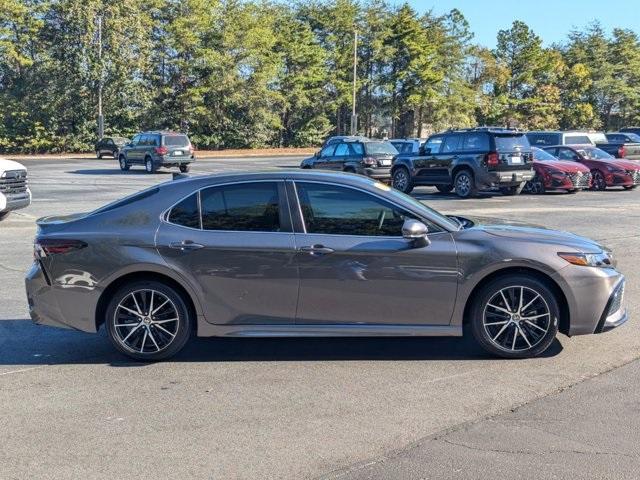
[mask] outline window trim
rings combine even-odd
[[[288,179],[286,182],[292,184],[293,188],[295,205],[293,205],[292,211],[295,209],[298,218],[294,223],[294,234],[329,236],[334,237],[344,237],[378,239],[396,239],[403,238],[402,234],[393,236],[385,235],[376,236],[370,235],[337,234],[323,233],[313,233],[307,232],[305,220],[304,216],[302,212],[297,183],[311,183],[323,185],[329,185],[351,189],[377,198],[396,207],[413,213],[419,218],[437,226],[441,231],[428,233],[429,236],[445,233],[452,233],[444,227],[433,220],[428,219],[409,208],[398,204],[384,197],[372,192],[353,186],[331,182],[327,182],[312,180],[304,180]],[[296,230],[301,228],[301,232]]]
[[[168,208],[163,211],[160,215],[160,222],[165,224],[184,229],[203,233],[207,232],[218,233],[234,233],[257,234],[279,234],[294,235],[294,229],[290,205],[286,189],[286,184],[285,179],[262,179],[260,180],[248,180],[227,182],[218,184],[206,185],[199,188],[182,197]],[[279,209],[286,209],[280,215],[280,219],[285,224],[280,227],[288,230],[276,232],[272,231],[244,230],[208,230],[203,228],[201,193],[204,189],[244,184],[252,184],[255,183],[275,183],[278,190]],[[168,218],[172,209],[185,200],[193,194],[197,194],[200,223],[200,228],[195,228],[177,224],[169,221]]]

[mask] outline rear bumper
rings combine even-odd
[[[532,170],[516,170],[512,171],[490,171],[485,173],[484,175],[480,175],[478,179],[481,187],[484,188],[494,188],[506,186],[514,186],[533,179],[535,172]]]
[[[16,210],[27,207],[31,204],[32,195],[29,189],[27,189],[26,192],[21,193],[17,193],[7,195],[0,193],[0,212],[5,211],[11,211]]]
[[[387,167],[377,168],[363,168],[362,174],[366,175],[374,179],[383,180],[391,180],[391,166]]]
[[[172,156],[168,155],[166,156],[162,156],[155,159],[155,161],[158,165],[165,166],[177,166],[189,164],[195,161],[195,155],[179,156]]]

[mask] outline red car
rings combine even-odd
[[[560,160],[552,155],[548,152],[539,148],[532,147],[533,155],[534,159],[533,164],[535,175],[533,179],[525,184],[523,191],[530,193],[543,193],[549,190],[564,190],[571,193],[591,187],[591,176],[590,169],[580,163]]]
[[[568,145],[564,146],[558,146],[546,147],[543,149],[561,160],[577,162],[589,168],[592,175],[592,189],[601,191],[609,187],[620,186],[627,190],[635,189],[640,183],[640,163],[630,160],[616,158],[602,150],[592,145]]]

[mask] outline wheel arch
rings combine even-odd
[[[456,176],[460,171],[464,170],[468,170],[471,174],[475,181],[476,175],[476,174],[475,170],[471,164],[465,162],[463,163],[459,163],[453,166],[453,167],[451,171],[451,180],[454,181]]]
[[[568,336],[570,324],[570,312],[568,300],[563,290],[555,280],[545,272],[530,267],[518,266],[513,266],[496,270],[488,274],[475,284],[471,292],[466,300],[463,312],[463,324],[466,325],[470,322],[470,310],[473,303],[480,290],[490,282],[496,279],[507,275],[522,274],[531,276],[545,283],[552,291],[556,297],[560,308],[559,331]]]
[[[393,165],[391,169],[391,175],[400,168],[406,168],[409,172],[409,174],[413,176],[413,172],[412,163],[410,159],[404,158],[396,158],[393,163]]]
[[[139,281],[157,281],[165,284],[175,289],[183,298],[190,312],[193,316],[193,327],[197,328],[198,311],[197,304],[193,294],[188,287],[166,274],[149,270],[126,273],[112,280],[102,292],[96,305],[95,316],[95,326],[97,331],[104,322],[104,318],[110,298],[119,288],[128,283]]]

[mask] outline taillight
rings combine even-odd
[[[37,258],[41,258],[49,256],[68,253],[75,250],[79,250],[84,248],[88,245],[83,241],[70,239],[52,239],[46,238],[44,239],[36,239],[34,243],[34,256]]]
[[[166,155],[168,152],[168,148],[165,146],[155,147],[155,153],[159,154],[160,155]]]
[[[626,151],[624,146],[620,146],[618,149],[618,158],[625,158],[626,154]]]
[[[371,157],[364,157],[362,161],[363,164],[369,166],[377,166],[377,161],[375,158]]]
[[[489,166],[498,166],[499,164],[499,156],[497,152],[491,152],[487,154],[486,155],[486,164]]]

